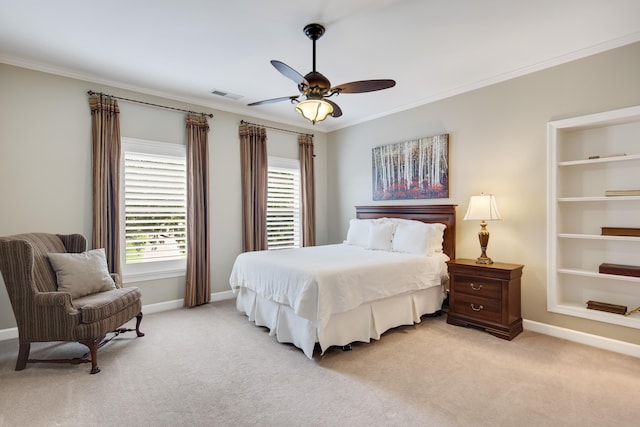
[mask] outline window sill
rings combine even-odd
[[[135,273],[123,274],[123,281],[125,284],[141,282],[154,280],[165,279],[175,277],[184,277],[186,273],[184,269],[176,269],[174,270],[167,270]]]

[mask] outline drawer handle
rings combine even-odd
[[[478,307],[474,306],[476,305],[472,303],[470,305],[471,309],[477,312],[481,311],[484,308],[483,305],[481,305]]]
[[[478,291],[481,290],[483,286],[482,284],[478,285],[476,285],[472,282],[471,284],[470,282],[470,286],[474,291]]]

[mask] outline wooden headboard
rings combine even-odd
[[[356,217],[359,219],[372,219],[385,217],[392,218],[399,218],[419,221],[427,223],[441,223],[446,225],[447,227],[444,233],[443,250],[452,260],[455,259],[456,219],[455,211],[457,205],[407,205],[403,206],[391,205],[387,206],[382,205],[378,206],[356,206]]]

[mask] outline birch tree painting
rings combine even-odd
[[[373,148],[372,164],[373,178],[373,200],[392,200],[417,199],[448,198],[448,133],[409,141]]]

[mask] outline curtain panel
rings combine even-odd
[[[243,225],[243,252],[267,250],[267,233],[266,226],[268,165],[267,148],[267,136],[265,128],[246,124],[241,124],[239,128],[241,160],[241,181]]]
[[[316,217],[315,194],[314,150],[313,139],[312,135],[300,135],[298,139],[299,148],[301,186],[301,196],[302,218],[301,222],[302,228],[302,246],[316,246]]]
[[[121,141],[118,104],[116,100],[104,95],[91,95],[89,99],[92,128],[92,165],[93,207],[92,248],[105,248],[108,266],[110,271],[121,275],[120,254],[120,211],[119,204]]]
[[[210,250],[210,234],[209,215],[210,211],[208,149],[208,137],[209,125],[205,116],[188,115],[186,120],[187,138],[187,257],[184,306],[191,307],[208,303],[211,297]]]

